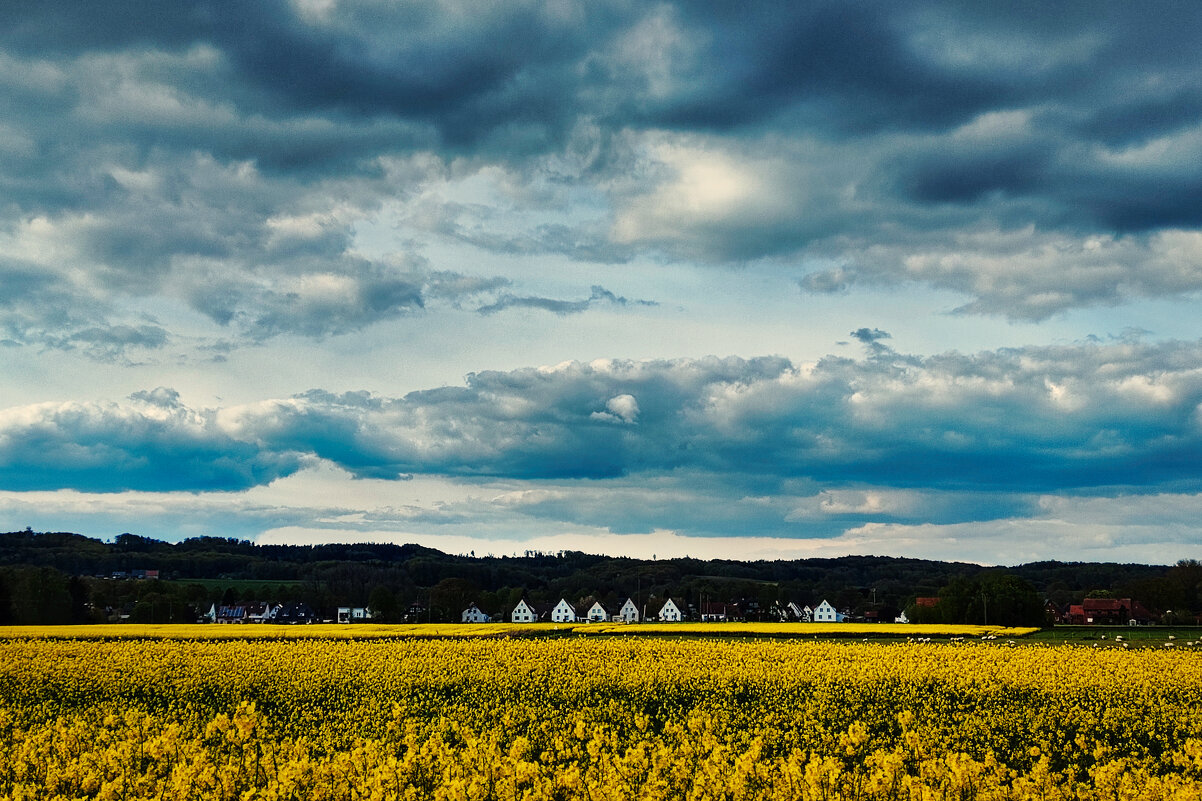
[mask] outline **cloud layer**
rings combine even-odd
[[[1111,3],[991,6],[958,2],[652,3],[266,0],[232,10],[212,0],[75,2],[0,3],[0,369],[13,393],[0,410],[0,514],[54,506],[119,510],[123,500],[180,533],[202,518],[242,531],[327,529],[371,535],[433,525],[447,536],[518,540],[517,520],[530,537],[692,535],[714,538],[814,536],[844,543],[911,542],[917,551],[943,535],[1036,542],[1032,521],[1054,521],[1080,549],[1104,548],[1087,530],[1136,551],[1121,531],[1144,530],[1125,507],[1157,496],[1188,510],[1199,495],[1201,333],[1188,305],[1202,292],[1202,62],[1195,53],[1202,6]],[[433,487],[419,502],[325,503],[317,490],[278,503],[273,497],[318,476],[338,490]],[[1188,540],[1193,530],[1166,514],[1157,552]],[[864,355],[814,357],[842,337]],[[1118,522],[1089,529],[1100,508]]]
[[[32,489],[83,487],[95,490],[240,489],[274,480],[318,459],[362,478],[399,479],[413,474],[529,480],[604,479],[685,471],[774,488],[790,480],[808,480],[820,486],[1042,493],[1087,492],[1099,487],[1146,490],[1202,488],[1202,411],[1202,343],[1100,343],[920,357],[903,355],[881,345],[883,332],[864,332],[870,354],[862,360],[831,357],[805,366],[780,358],[594,362],[469,375],[466,386],[417,391],[400,398],[316,390],[295,397],[219,409],[187,409],[172,389],[138,393],[125,404],[44,403],[0,412],[0,478],[5,486]]]
[[[743,4],[738,12],[690,4],[517,2],[486,9],[447,0],[405,4],[266,2],[233,13],[207,1],[153,4],[133,1],[92,4],[85,16],[70,2],[11,5],[0,17],[0,334],[9,343],[75,349],[99,359],[139,358],[184,340],[187,325],[163,309],[181,307],[209,322],[208,337],[251,343],[282,335],[321,337],[352,332],[438,304],[495,312],[517,307],[567,313],[621,297],[605,287],[585,301],[556,299],[501,276],[428,260],[428,247],[449,240],[495,254],[557,255],[585,263],[619,263],[650,253],[664,260],[726,265],[771,258],[797,265],[801,287],[813,293],[918,283],[961,294],[961,311],[1037,320],[1074,308],[1195,294],[1202,283],[1202,76],[1192,37],[1202,11],[1170,4],[1153,13],[1118,3],[1024,8],[1021,13],[961,4]],[[356,245],[356,226],[382,216],[399,231],[394,252],[365,256]]]

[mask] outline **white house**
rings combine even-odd
[[[606,608],[602,605],[600,601],[596,601],[589,609],[586,616],[589,622],[609,622],[610,618],[610,614]]]
[[[681,609],[677,605],[672,599],[668,599],[660,609],[658,616],[659,622],[681,622],[683,618]]]
[[[533,606],[524,599],[522,599],[517,604],[511,614],[511,623],[533,623],[539,621],[539,613]]]
[[[565,599],[561,599],[551,612],[551,621],[558,623],[575,623],[578,616],[574,606]]]
[[[461,622],[466,623],[487,623],[491,622],[491,616],[483,611],[473,601],[462,613],[461,618]]]
[[[845,618],[844,614],[838,613],[830,603],[824,599],[813,611],[813,622],[843,622]]]
[[[628,598],[619,611],[618,615],[625,623],[639,623],[640,615],[638,608],[635,604],[632,599]]]
[[[367,622],[371,617],[370,613],[367,608],[361,607],[338,607],[336,619],[337,623],[360,623]]]

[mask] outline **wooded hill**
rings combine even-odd
[[[677,559],[643,560],[566,551],[509,557],[452,555],[421,546],[380,544],[268,545],[215,537],[200,537],[172,543],[126,533],[109,542],[70,533],[39,533],[28,530],[0,534],[0,623],[88,622],[116,618],[150,622],[193,621],[213,603],[256,600],[307,603],[326,617],[336,605],[369,606],[384,620],[403,620],[408,615],[434,621],[457,620],[461,610],[473,601],[491,613],[511,609],[522,596],[541,603],[591,598],[615,604],[630,596],[642,601],[675,597],[691,603],[740,603],[742,609],[767,610],[776,600],[812,603],[825,599],[856,614],[873,612],[888,620],[918,597],[936,596],[950,587],[1023,594],[1024,616],[1031,617],[1032,598],[1066,604],[1098,592],[1136,598],[1155,610],[1198,611],[1202,565],[1188,560],[1173,566],[1103,563],[1038,562],[1010,568],[987,568],[972,564],[877,556],[767,561]],[[989,598],[991,622],[1000,622],[1004,600]],[[157,570],[157,580],[133,578]]]

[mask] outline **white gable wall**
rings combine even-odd
[[[537,615],[532,607],[523,599],[515,607],[511,615],[511,622],[516,623],[530,623],[537,622]]]
[[[814,622],[838,622],[838,617],[836,610],[824,599],[813,611],[813,618]]]
[[[461,621],[464,623],[486,623],[491,622],[490,616],[485,613],[481,610],[473,603],[466,609],[462,612]]]
[[[558,623],[576,623],[577,615],[573,606],[566,601],[566,599],[561,599],[560,601],[552,611],[551,616],[552,621]]]

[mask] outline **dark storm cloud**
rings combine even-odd
[[[965,294],[962,311],[1040,320],[1068,308],[1197,292],[1202,278],[1191,240],[1202,227],[1202,65],[1195,53],[1202,8],[1182,3],[1009,4],[836,2],[793,4],[452,3],[132,2],[4,4],[0,9],[0,233],[6,250],[45,275],[44,285],[23,284],[38,301],[1,312],[10,342],[33,342],[53,328],[65,344],[93,327],[136,326],[121,301],[164,297],[179,300],[250,341],[286,333],[317,337],[359,329],[424,307],[430,282],[410,268],[356,253],[354,226],[389,205],[408,228],[398,236],[441,237],[504,254],[557,254],[577,261],[626,262],[640,255],[718,263],[817,256],[840,266],[800,278],[807,292],[918,282]],[[507,215],[470,214],[471,205],[427,190],[457,176],[502,174],[510,185]],[[306,293],[330,278],[349,282],[326,311]],[[557,304],[513,287],[508,305]],[[63,329],[64,304],[89,311]],[[421,258],[420,244],[405,243],[402,261]]]
[[[872,486],[879,489],[997,493],[1084,492],[1103,487],[1148,491],[1196,491],[1202,484],[1202,467],[1196,457],[1202,445],[1202,343],[1141,344],[1135,341],[918,357],[878,349],[865,361],[831,357],[802,368],[779,358],[577,363],[551,368],[472,374],[465,385],[412,393],[402,398],[321,392],[216,411],[188,411],[169,392],[136,396],[137,406],[45,405],[11,409],[0,414],[0,467],[8,486],[169,489],[235,488],[273,479],[316,457],[361,477],[395,479],[414,474],[523,479],[603,479],[677,472],[727,478],[748,487],[800,480],[833,489]],[[174,459],[187,467],[164,472]]]

